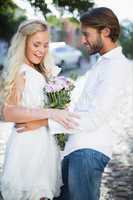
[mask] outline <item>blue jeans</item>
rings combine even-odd
[[[103,172],[105,167],[110,159],[105,155],[95,150],[89,149],[81,149],[76,151],[75,151],[68,155],[63,159],[62,168],[63,180],[64,186],[63,184],[62,191],[60,197],[54,199],[57,200],[99,200],[100,196],[100,187],[102,175]]]

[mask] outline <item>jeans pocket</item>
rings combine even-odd
[[[102,155],[102,161],[104,168],[105,168],[108,163],[110,159],[110,158],[105,155]]]
[[[95,168],[101,171],[102,173],[104,170],[104,169],[109,161],[110,160],[109,157],[108,157],[105,155],[100,153],[99,155],[99,153],[95,155],[95,160],[94,158],[95,162]]]

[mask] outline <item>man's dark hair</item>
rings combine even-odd
[[[117,17],[113,12],[111,9],[104,7],[98,7],[100,8],[95,8],[90,11],[89,11],[85,13],[80,17],[80,21],[83,26],[88,26],[97,29],[99,31],[100,31],[105,28],[109,28],[110,30],[110,37],[113,42],[116,42],[119,36],[120,32],[120,25]]]

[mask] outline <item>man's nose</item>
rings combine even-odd
[[[81,38],[81,44],[85,44],[86,43],[86,39],[84,35],[82,35]]]

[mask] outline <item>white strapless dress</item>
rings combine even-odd
[[[54,136],[50,135],[48,129],[45,127],[41,127],[41,128],[27,132],[19,133],[16,132],[15,128],[13,128],[7,144],[7,148],[5,158],[4,168],[2,177],[1,182],[1,190],[4,200],[38,200],[42,197],[45,197],[51,200],[54,196],[58,196],[60,192],[60,188],[62,184],[61,173],[61,165],[60,152],[55,140]],[[25,106],[29,108],[34,108],[43,107],[45,98],[43,93],[43,89],[46,83],[45,78],[39,72],[27,65],[23,64],[20,71],[25,73],[26,82],[25,83],[25,87],[22,96],[22,100],[21,105]]]

